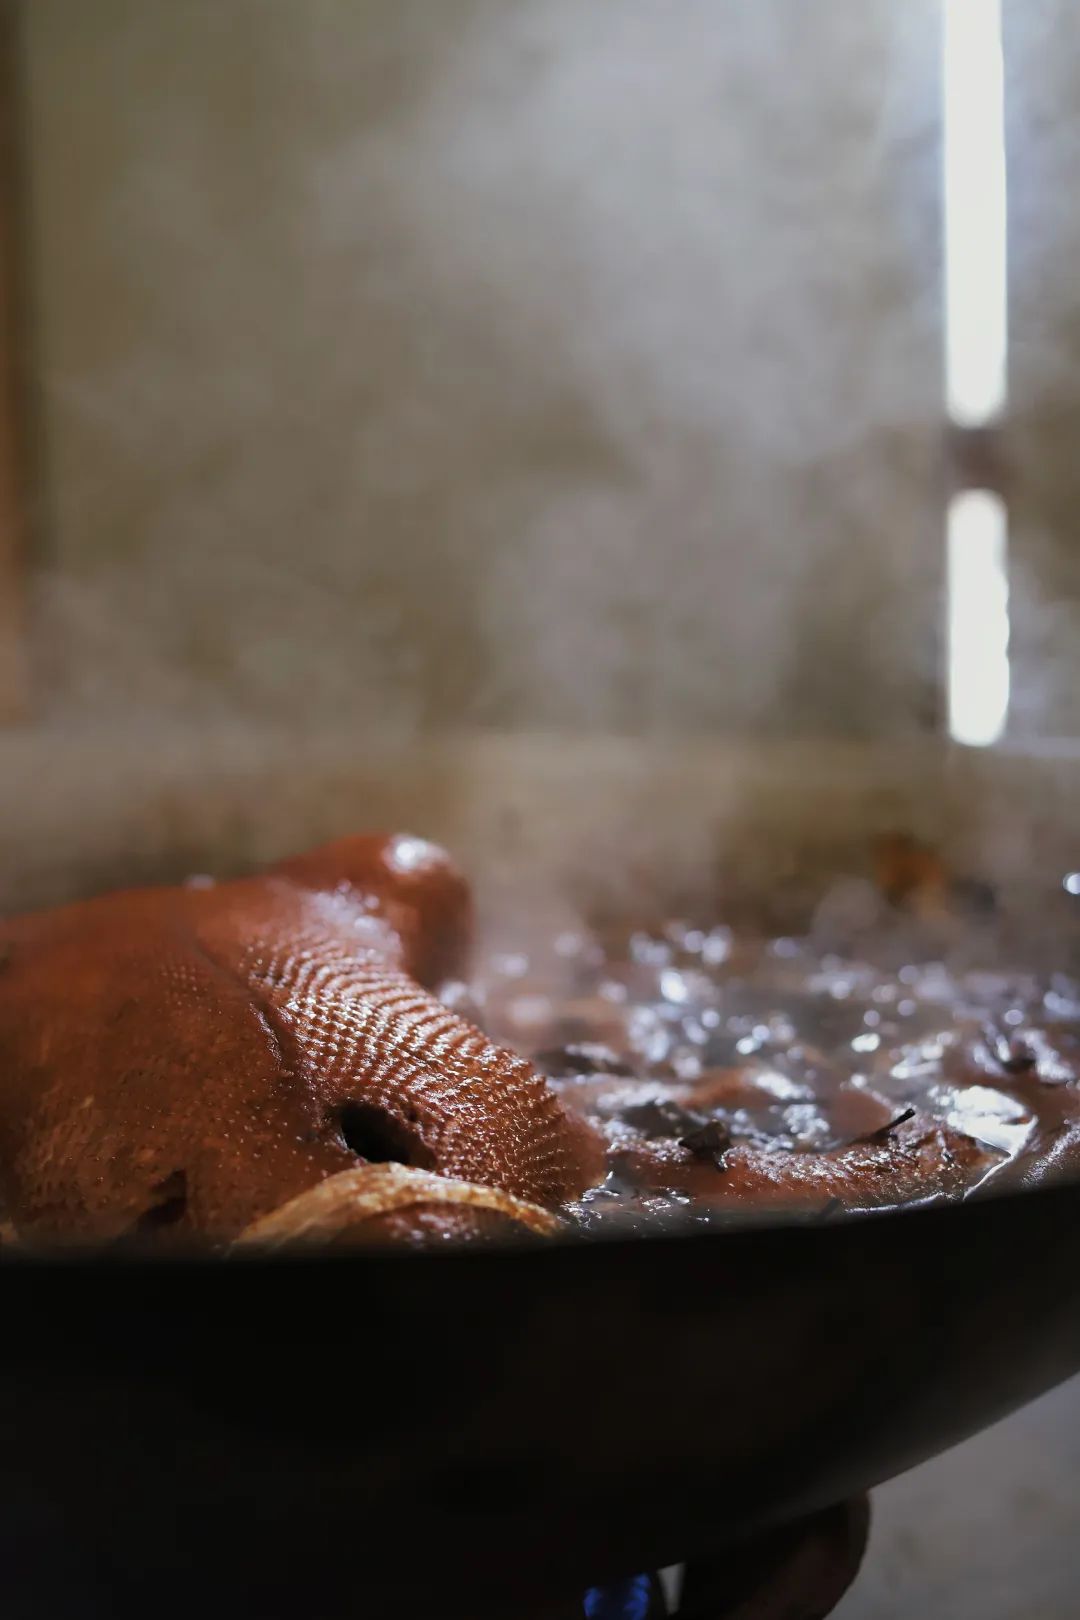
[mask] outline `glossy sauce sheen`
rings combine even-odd
[[[535,954],[489,953],[468,982],[461,977],[471,930],[466,883],[441,850],[412,837],[350,838],[243,880],[128,892],[5,922],[0,929],[0,1203],[15,1240],[210,1244],[355,1241],[412,1245],[544,1236],[566,1225],[618,1231],[768,1212],[838,1213],[963,1196],[1004,1180],[1034,1179],[1071,1165],[1077,1131],[1080,1000],[1071,984],[989,974],[950,975],[939,965],[886,970],[822,955],[798,940],[747,941],[678,924],[604,941],[581,934],[561,936]]]
[[[967,1196],[977,1189],[1032,1182],[1076,1165],[1080,1114],[1080,989],[1065,978],[949,970],[940,963],[884,967],[821,953],[810,940],[740,938],[724,927],[704,929],[677,923],[606,938],[566,933],[530,957],[512,950],[489,954],[468,982],[443,991],[452,1004],[468,1006],[494,1039],[533,1054],[567,1105],[582,1113],[607,1141],[606,1181],[572,1205],[572,1215],[590,1230],[712,1223],[740,1214],[798,1211],[832,1218],[849,1211]]]

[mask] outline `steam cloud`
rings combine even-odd
[[[125,794],[157,773],[168,785],[281,762],[321,772],[305,815],[295,782],[279,827],[264,799],[238,826],[188,841],[259,850],[369,811],[325,763],[460,728],[548,729],[577,735],[904,738],[926,731],[938,693],[941,556],[937,0],[822,0],[704,0],[583,6],[576,0],[308,0],[195,0],[164,7],[133,0],[36,0],[25,15],[35,275],[47,503],[41,515],[35,639],[41,723],[115,765],[115,786],[95,788],[103,824]],[[44,789],[14,749],[8,792],[30,804]]]
[[[28,19],[48,461],[55,488],[45,593],[53,703],[91,714],[343,715],[362,724],[490,723],[600,729],[906,731],[919,721],[933,669],[928,615],[941,549],[932,470],[937,448],[935,7],[825,1],[810,24],[795,2],[582,7],[567,0],[386,5],[282,0],[147,8],[132,0],[43,0]]]

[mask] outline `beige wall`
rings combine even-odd
[[[305,0],[35,0],[24,8],[45,486],[36,559],[38,696],[62,720],[173,722],[215,712],[392,726],[448,722],[889,733],[919,724],[933,708],[940,561],[936,5],[930,0],[622,0]]]
[[[1075,6],[1068,0],[1008,0],[1005,7],[1010,211],[1010,424],[1008,442],[1013,474],[1012,521],[1014,734],[1021,737],[1080,739],[1080,31]]]

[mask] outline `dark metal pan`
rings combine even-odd
[[[1080,1185],[1068,1184],[958,1205],[822,1223],[632,1241],[582,1242],[523,1252],[341,1255],[209,1262],[112,1257],[3,1260],[3,1613],[10,1619],[199,1614],[274,1617],[519,1613],[523,1590],[540,1600],[616,1575],[712,1552],[762,1526],[847,1496],[931,1456],[1080,1368]]]
[[[0,1252],[2,1481],[0,1608],[5,1620],[215,1616],[325,1620],[362,1615],[512,1617],[607,1578],[721,1551],[760,1528],[847,1497],[941,1450],[1080,1369],[1080,1182],[949,1205],[827,1222],[501,1252],[375,1253],[215,1261],[114,1254],[45,1259]],[[1007,806],[1019,828],[993,878],[1036,921],[1035,944],[1061,965],[1051,895],[1071,854],[1075,771],[1044,776],[1033,792],[1029,764],[1004,755],[951,762],[947,794],[940,762],[803,752],[790,763],[709,749],[659,761],[634,743],[600,769],[594,745],[454,744],[397,775],[380,761],[339,780],[307,748],[303,810],[284,814],[277,765],[260,785],[235,762],[175,787],[167,827],[156,813],[157,776],[132,770],[95,822],[78,793],[48,795],[49,804],[79,803],[55,837],[39,830],[42,794],[14,793],[29,810],[8,904],[33,905],[104,885],[238,866],[353,826],[357,809],[454,844],[470,869],[501,851],[486,888],[497,898],[514,872],[550,869],[581,906],[599,826],[621,873],[645,837],[647,858],[632,867],[697,884],[716,840],[709,806],[742,804],[745,838],[725,815],[723,845],[755,891],[804,855],[815,873],[821,837],[841,856],[871,832],[883,801],[890,820],[945,835],[986,870],[978,808]],[[175,825],[199,830],[196,846],[162,854]],[[72,763],[72,781],[90,779],[90,760]]]

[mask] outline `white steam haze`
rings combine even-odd
[[[689,869],[737,812],[766,866],[800,815],[806,838],[839,846],[870,823],[955,831],[935,773],[913,770],[902,744],[932,737],[941,719],[944,474],[942,455],[939,0],[269,0],[35,0],[23,6],[38,466],[32,564],[35,710],[23,733],[0,736],[0,820],[20,858],[5,872],[0,900],[57,893],[81,859],[90,884],[169,863],[255,859],[303,839],[400,814],[470,852],[494,826],[507,843],[536,802],[571,804],[588,851],[617,865],[664,827]],[[1062,0],[1008,1],[1005,32],[1025,36],[1010,58],[1010,141],[1026,166],[1010,192],[1014,223],[1013,395],[1041,435],[1039,358],[1060,343],[1071,261],[1061,208],[1075,126],[1039,113],[1044,89],[1060,113],[1080,75]],[[1060,662],[1076,614],[1032,539],[1069,524],[1071,368],[1058,365],[1059,470],[1012,526],[1016,719],[1038,711],[1048,646]],[[696,775],[595,745],[614,736],[729,742],[753,753],[766,738],[802,740],[783,766],[763,754],[737,782],[720,752]],[[1046,839],[1013,818],[1014,793],[991,829],[1018,871]],[[472,760],[428,741],[484,728],[522,739]],[[378,750],[421,737],[424,750],[391,785]],[[1050,218],[1063,235],[1047,273],[1035,239]],[[578,798],[588,773],[605,784],[597,801]]]
[[[1013,671],[1012,735],[1024,740],[1051,739],[1075,755],[1080,734],[1080,396],[1080,214],[1075,182],[1080,169],[1080,35],[1075,8],[1066,0],[1008,0],[1004,8],[1005,107],[1009,158],[1010,390],[1007,448],[1011,471]]]
[[[940,420],[937,4],[845,0],[646,0],[583,6],[576,0],[318,0],[40,1],[26,10],[42,383],[49,494],[39,557],[45,693],[52,708],[96,719],[237,713],[391,727],[484,723],[626,730],[763,730],[844,735],[909,731],[928,717],[936,677],[941,495],[936,483]]]

